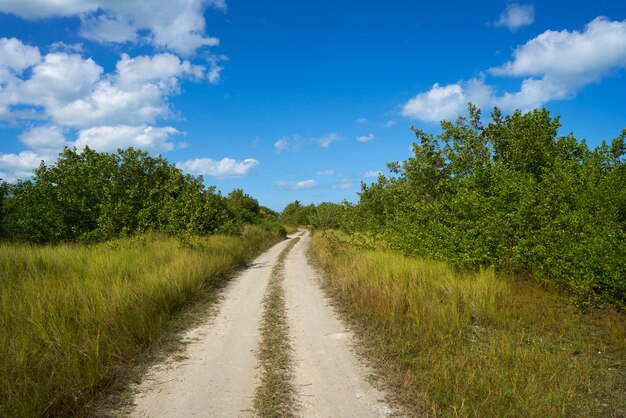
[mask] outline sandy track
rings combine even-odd
[[[331,307],[320,288],[315,271],[308,262],[306,253],[311,240],[307,231],[287,257],[285,267],[285,287],[288,324],[290,328],[295,368],[295,383],[298,393],[300,408],[298,415],[306,417],[377,417],[390,415],[392,411],[387,404],[383,402],[384,395],[370,384],[367,378],[370,371],[360,363],[351,349],[353,337]]]
[[[262,301],[277,257],[289,242],[283,240],[255,260],[251,267],[234,279],[225,291],[216,316],[205,324],[189,332],[186,337],[189,341],[184,353],[184,360],[170,360],[151,369],[138,387],[132,417],[236,417],[253,416],[252,404],[256,387],[259,382],[256,354],[259,343],[259,325],[262,312]],[[300,232],[301,239],[286,257],[284,288],[294,367],[294,381],[300,408],[296,414],[307,417],[376,417],[389,415],[392,410],[381,400],[384,396],[368,382],[369,370],[359,363],[351,349],[352,337],[325,298],[318,284],[316,273],[307,261],[306,252],[310,242],[309,232]]]
[[[259,321],[262,311],[262,299],[271,275],[272,268],[278,256],[288,241],[282,241],[255,259],[251,266],[233,280],[225,291],[216,316],[207,323],[189,332],[186,337],[191,340],[184,352],[185,359],[181,361],[172,360],[152,368],[144,378],[135,397],[135,408],[131,415],[138,417],[229,417],[252,416],[252,399],[257,382],[256,372],[257,360],[255,354],[259,341]]]

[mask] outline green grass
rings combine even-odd
[[[22,244],[0,244],[0,416],[22,417],[83,415],[87,413],[86,405],[142,354],[153,348],[178,312],[208,292],[213,292],[234,270],[243,266],[257,253],[280,238],[256,228],[249,228],[239,237],[215,236],[185,240],[184,244],[172,238],[158,235],[150,235],[132,239],[122,239],[92,246],[69,245],[37,246]]]
[[[285,298],[283,286],[284,276],[284,260],[293,247],[301,238],[295,237],[282,251],[272,271],[272,275],[263,301],[264,309],[260,327],[261,340],[258,354],[259,364],[261,371],[260,383],[255,392],[254,405],[256,415],[262,417],[294,417],[296,408],[295,393],[292,378],[293,369],[289,336],[289,330],[286,317]]]
[[[626,323],[624,314],[605,308],[584,315],[556,292],[544,289],[533,281],[500,277],[490,268],[471,274],[458,272],[444,264],[407,257],[387,250],[367,250],[352,246],[340,233],[315,234],[313,241],[313,253],[327,274],[327,288],[356,324],[371,355],[387,382],[413,414],[444,416],[508,416],[531,417],[566,416],[624,416],[626,412]]]

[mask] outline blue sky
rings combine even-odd
[[[161,154],[187,172],[202,176],[225,193],[240,187],[266,205],[279,211],[290,201],[314,202],[356,200],[361,181],[371,182],[387,162],[409,158],[412,138],[409,124],[437,133],[439,119],[455,117],[471,100],[488,112],[495,104],[507,111],[544,106],[562,117],[562,134],[572,133],[594,146],[617,135],[626,125],[626,5],[619,1],[567,2],[550,1],[517,3],[504,1],[456,2],[389,1],[385,2],[325,1],[152,0],[148,1],[82,0],[0,0],[0,178],[10,181],[26,177],[41,160],[51,163],[63,146],[91,147],[104,152],[132,146]]]

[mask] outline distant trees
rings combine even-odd
[[[302,225],[320,229],[337,229],[343,226],[347,212],[347,203],[340,204],[324,202],[316,206],[312,204],[304,206],[297,200],[286,206],[280,216],[280,220],[287,225],[298,226]]]
[[[19,182],[15,185],[3,185],[1,196],[9,195],[2,204],[5,215],[2,220],[4,235],[11,238],[39,242],[80,241],[97,241],[149,231],[159,231],[171,234],[210,234],[218,232],[236,232],[244,223],[258,223],[270,218],[270,212],[262,212],[257,201],[237,189],[225,199],[212,187],[205,188],[202,178],[186,175],[161,156],[153,157],[146,152],[130,148],[113,154],[96,152],[88,148],[81,151],[67,148],[60,155],[56,163],[49,166],[42,164],[35,172],[32,180]]]
[[[572,135],[558,136],[559,117],[552,118],[546,108],[524,113],[517,111],[505,117],[496,107],[487,126],[483,124],[480,110],[469,104],[469,116],[442,122],[442,132],[436,136],[412,127],[416,140],[413,145],[413,156],[405,161],[388,164],[393,176],[380,178],[372,185],[363,185],[356,205],[346,207],[342,220],[341,227],[347,231],[365,233],[405,253],[447,261],[460,268],[495,266],[501,269],[529,273],[570,290],[581,305],[602,301],[626,308],[626,166],[624,162],[626,129],[609,144],[604,142],[593,150]]]

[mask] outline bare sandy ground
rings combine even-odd
[[[198,417],[231,417],[252,416],[252,399],[257,383],[256,371],[257,361],[255,353],[259,343],[259,321],[262,311],[262,299],[271,275],[272,268],[279,254],[289,241],[283,241],[258,257],[249,268],[233,280],[225,291],[216,316],[200,327],[191,331],[187,336],[190,341],[185,350],[183,361],[170,360],[151,369],[143,380],[134,399],[136,407],[131,415],[138,417],[165,417],[169,418]]]
[[[378,417],[391,415],[392,409],[383,401],[384,395],[370,384],[367,376],[372,372],[360,363],[352,350],[353,337],[331,307],[320,288],[315,270],[308,263],[306,253],[311,240],[307,231],[287,257],[285,267],[285,282],[287,317],[290,329],[295,367],[295,383],[298,390],[300,409],[297,414],[304,417]]]
[[[276,259],[288,241],[283,241],[258,257],[250,267],[233,280],[225,292],[215,317],[203,325],[189,332],[183,361],[172,359],[151,369],[138,387],[132,417],[238,417],[253,416],[252,401],[258,380],[256,352],[259,342],[258,328],[262,310],[262,300]],[[285,262],[285,286],[287,310],[295,368],[294,373],[300,408],[296,413],[305,417],[376,417],[389,415],[392,410],[381,400],[385,397],[368,382],[369,369],[360,364],[351,349],[352,337],[326,300],[318,284],[316,273],[307,260],[306,251],[310,242],[309,232],[304,232],[300,241],[292,249]]]

